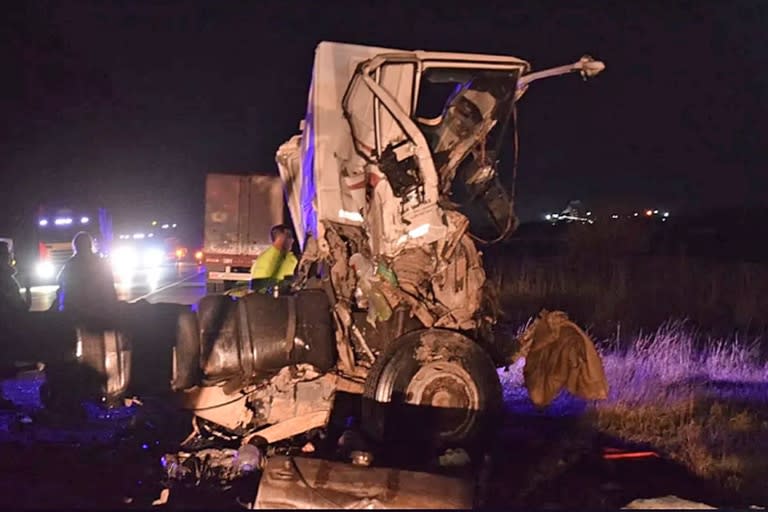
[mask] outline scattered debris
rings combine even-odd
[[[650,510],[656,509],[667,510],[683,510],[706,509],[717,509],[709,505],[683,499],[673,495],[663,497],[646,499],[636,499],[621,509],[627,509]]]
[[[166,488],[164,488],[161,492],[159,498],[155,500],[152,502],[152,506],[158,506],[163,505],[167,503],[170,495],[170,490]]]
[[[356,450],[351,452],[351,458],[352,464],[359,466],[370,466],[373,460],[373,456],[371,452],[365,451]]]
[[[447,467],[460,467],[465,466],[471,462],[471,459],[465,450],[459,448],[459,449],[447,449],[444,454],[439,456],[438,459],[440,466]]]
[[[406,471],[393,468],[368,467],[346,463],[299,457],[275,456],[267,460],[253,509],[276,509],[281,508],[306,509],[472,509],[474,493],[472,483],[465,480],[420,472]]]

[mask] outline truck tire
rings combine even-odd
[[[474,446],[479,440],[487,439],[486,433],[497,423],[502,403],[501,388],[495,366],[487,353],[471,339],[458,332],[441,329],[427,329],[407,333],[391,344],[390,348],[377,359],[366,380],[362,408],[362,427],[367,434],[378,441],[418,441],[425,442],[436,448],[451,446]]]
[[[206,290],[207,294],[220,294],[225,291],[225,287],[224,282],[216,281],[207,281],[206,284]]]

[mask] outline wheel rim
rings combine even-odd
[[[480,394],[476,384],[468,372],[457,364],[448,362],[434,362],[421,367],[410,381],[406,389],[406,402],[413,405],[425,406],[444,410],[439,412],[442,417],[440,437],[445,438],[461,437],[465,433],[471,430],[476,419],[477,412],[480,408]]]

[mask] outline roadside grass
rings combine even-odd
[[[667,322],[654,332],[638,336],[626,348],[613,341],[599,343],[610,388],[609,398],[605,401],[586,403],[562,394],[548,409],[548,414],[571,415],[578,414],[589,420],[595,430],[617,438],[652,447],[661,454],[686,466],[696,475],[718,482],[725,488],[763,504],[768,504],[768,459],[765,455],[768,451],[768,365],[761,357],[757,340],[750,342],[739,338],[709,339],[694,330],[684,321]],[[522,398],[522,365],[518,365],[506,373],[500,372],[508,408],[526,407]]]
[[[502,308],[510,323],[521,323],[544,307],[567,311],[572,318],[602,337],[611,336],[619,327],[628,332],[643,329],[654,329],[670,318],[687,318],[693,324],[711,333],[726,336],[735,331],[757,335],[768,332],[768,268],[764,264],[732,261],[704,261],[683,256],[641,255],[626,255],[594,252],[535,257],[509,251],[489,256],[490,277],[498,287]]]

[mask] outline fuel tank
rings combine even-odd
[[[252,381],[272,374],[289,365],[305,363],[313,365],[322,372],[329,370],[335,363],[335,346],[330,304],[326,294],[318,290],[306,290],[293,295],[275,297],[253,293],[239,299],[218,295],[204,297],[200,302],[197,315],[200,337],[200,366],[203,381],[207,383],[218,382],[235,378],[242,381]]]

